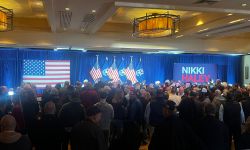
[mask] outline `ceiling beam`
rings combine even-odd
[[[54,0],[43,0],[43,4],[48,17],[48,21],[52,32],[55,33],[56,31],[56,16],[55,12],[56,8],[55,10]]]
[[[231,8],[225,8],[215,7],[211,7],[211,5],[199,6],[184,5],[178,4],[170,4],[168,3],[164,4],[163,2],[159,3],[153,2],[155,3],[150,3],[145,1],[139,2],[133,2],[121,0],[120,2],[119,0],[115,2],[115,6],[119,7],[123,7],[144,8],[161,9],[176,10],[194,11],[209,12],[217,12],[243,14],[250,14],[250,10],[239,9]]]
[[[97,15],[97,17],[96,21],[92,23],[92,26],[88,29],[88,33],[91,34],[93,34],[97,32],[105,23],[109,18],[110,17],[116,12],[117,8],[118,7],[115,7],[114,3],[110,3],[112,4],[108,4],[110,5],[106,7],[108,8],[103,10],[105,10],[105,12],[101,14],[104,14],[99,17]]]

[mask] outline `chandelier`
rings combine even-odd
[[[134,19],[133,28],[133,36],[141,38],[150,38],[161,37],[170,36],[174,34],[175,34],[176,30],[179,29],[180,16],[176,15],[168,14],[170,13],[164,14],[159,14],[155,13],[151,15],[142,16],[144,17],[136,18]]]
[[[0,32],[5,31],[9,31],[13,29],[13,11],[12,9],[8,9],[4,7],[0,6]]]

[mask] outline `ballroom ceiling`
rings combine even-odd
[[[14,10],[14,31],[0,32],[0,45],[6,47],[54,48],[59,47],[83,50],[114,51],[156,52],[172,52],[197,53],[233,53],[246,54],[250,52],[250,0],[219,0],[215,3],[195,3],[195,0],[136,0],[43,0],[6,0],[0,1],[0,5]],[[134,18],[154,13],[169,13],[181,16],[180,28],[176,35],[169,37],[150,39],[144,39],[132,37],[132,23]]]

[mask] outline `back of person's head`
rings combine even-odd
[[[156,94],[156,98],[159,99],[164,98],[164,93],[162,88],[158,88],[160,89],[157,89]]]
[[[57,83],[55,86],[56,89],[60,90],[61,88],[61,83]]]
[[[177,88],[173,87],[171,89],[171,94],[176,94],[176,89]]]
[[[36,99],[35,93],[34,93],[32,89],[26,89],[22,91],[21,96],[21,100],[24,101],[35,101]]]
[[[70,84],[70,82],[69,81],[65,81],[64,83],[64,87],[68,87]]]
[[[205,114],[205,115],[210,116],[215,116],[216,110],[216,106],[215,108],[214,104],[208,103],[205,104],[205,110],[204,108]]]
[[[55,104],[51,101],[50,101],[46,103],[44,107],[44,114],[55,114],[56,110]]]
[[[78,91],[74,89],[70,94],[69,96],[69,100],[73,102],[80,102],[80,95],[79,91]]]
[[[101,99],[106,99],[108,95],[104,88],[101,88],[98,92]]]
[[[97,106],[93,106],[88,109],[87,110],[86,114],[87,112],[87,115],[88,119],[92,121],[92,122],[97,124],[101,119],[101,111]]]
[[[163,111],[163,115],[166,117],[172,116],[174,113],[176,109],[176,103],[172,101],[167,100],[167,101],[164,102],[164,106],[163,109],[164,107]]]
[[[220,96],[221,94],[221,92],[218,88],[216,91],[215,89],[215,94],[216,96]]]
[[[86,88],[91,88],[92,86],[93,85],[89,82],[86,82],[85,85]]]
[[[76,84],[76,86],[81,87],[82,85],[83,84],[79,81],[77,81]]]
[[[10,115],[7,115],[3,116],[0,122],[1,130],[2,131],[15,131],[16,125],[16,121],[14,117]]]

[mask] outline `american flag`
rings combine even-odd
[[[70,61],[68,60],[24,60],[23,63],[23,82],[26,83],[31,83],[35,85],[36,85],[37,88],[44,88],[47,86],[45,85],[50,85],[54,86],[58,83],[63,83],[66,81],[70,81]]]
[[[93,66],[90,72],[90,74],[93,80],[96,82],[97,80],[98,79],[102,77],[102,73],[100,68],[99,65],[98,61],[97,60],[94,66]]]
[[[136,73],[134,69],[132,61],[131,61],[129,65],[124,71],[125,74],[128,80],[130,80],[132,83],[133,84],[137,82]]]
[[[108,69],[107,74],[111,80],[113,80],[115,82],[120,80],[119,75],[119,73],[115,63],[115,59],[114,61],[110,68]]]

